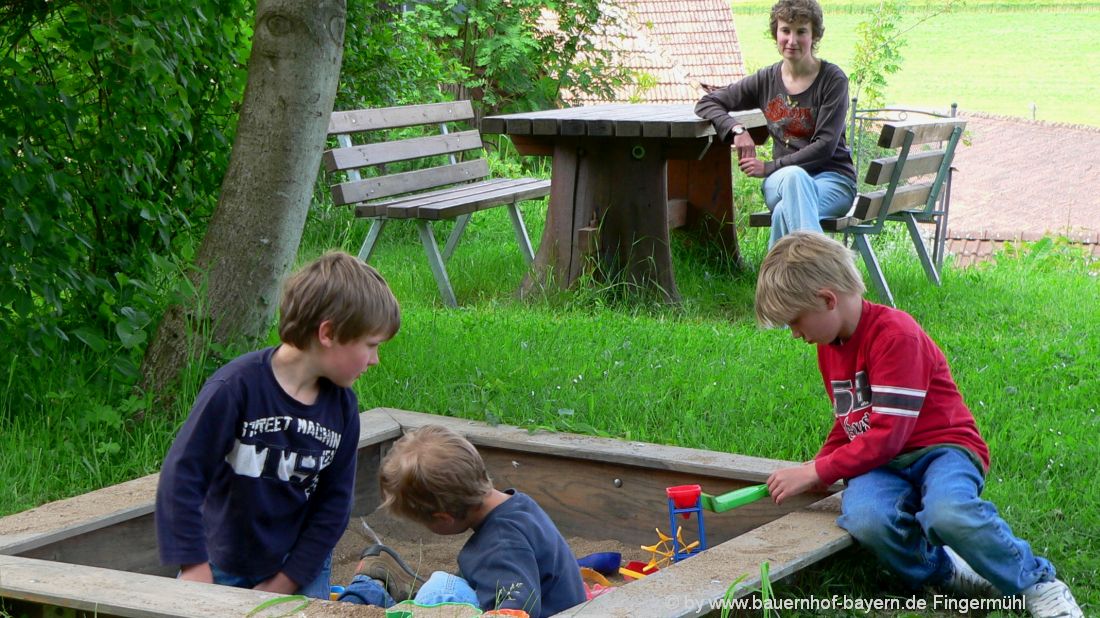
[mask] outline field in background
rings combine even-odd
[[[950,13],[938,15],[908,31],[900,71],[889,78],[888,99],[889,103],[944,108],[957,101],[961,110],[1028,118],[1034,117],[1040,120],[1100,126],[1100,114],[1094,102],[1100,98],[1100,84],[1096,67],[1100,65],[1100,48],[1095,43],[1095,33],[1100,31],[1100,2],[1055,2],[1047,0],[1014,3],[971,1]],[[835,2],[823,1],[826,31],[818,54],[847,70],[855,47],[856,27],[877,4],[878,0]],[[771,2],[733,0],[731,4],[747,72],[780,60],[767,29]],[[903,26],[908,28],[929,12],[926,4],[910,3]]]

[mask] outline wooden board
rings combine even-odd
[[[470,120],[474,118],[472,106],[469,101],[453,102],[343,111],[336,111],[331,114],[327,132],[332,135],[421,125]]]
[[[949,119],[925,120],[915,120],[885,123],[879,136],[878,145],[884,148],[900,148],[903,144],[907,132],[912,131],[914,135],[913,145],[937,141],[946,141],[957,127],[965,128],[967,121],[959,118],[951,118]]]
[[[280,595],[251,590],[209,585],[96,567],[75,568],[67,564],[21,557],[0,555],[0,594],[6,598],[28,601],[40,605],[70,608],[92,612],[97,616],[157,617],[186,618],[198,616],[245,616],[259,605]],[[296,604],[290,602],[254,616],[274,616],[283,614]]]
[[[464,131],[455,133],[385,142],[380,142],[327,150],[323,155],[322,160],[328,172],[340,171],[415,159],[474,150],[483,148],[478,131]]]
[[[375,474],[383,452],[404,430],[433,423],[448,426],[466,435],[482,452],[498,486],[516,485],[535,497],[568,536],[577,533],[651,543],[656,539],[651,526],[668,527],[663,487],[694,480],[712,494],[761,481],[773,470],[791,462],[578,435],[540,432],[391,409],[377,409],[362,413],[355,515],[372,512],[380,501]],[[782,514],[799,505],[793,502],[780,508],[764,500],[721,514],[705,514],[710,550],[569,611],[570,616],[690,616],[704,614],[738,576],[747,574],[746,587],[758,584],[759,564],[766,559],[771,564],[773,581],[851,545],[851,538],[834,524],[836,495],[808,509]],[[172,578],[22,556],[0,555],[0,595],[32,607],[65,607],[106,616],[242,616],[276,594],[178,581]],[[0,519],[0,554],[23,550],[69,557],[75,555],[119,558],[150,542],[132,538],[124,542],[116,535],[153,537],[151,524],[156,475]],[[283,604],[258,616],[284,614],[291,606]],[[75,501],[87,507],[83,518],[73,515]],[[328,602],[312,601],[303,616]]]
[[[441,166],[336,184],[331,187],[334,205],[344,205],[384,198],[411,192],[437,188],[448,185],[480,179],[489,175],[488,164],[483,158],[454,164]]]
[[[944,150],[934,150],[921,152],[912,152],[905,161],[899,180],[904,180],[918,176],[937,174],[946,154]],[[898,156],[873,160],[869,165],[865,179],[868,184],[877,185],[889,183],[897,165]]]
[[[158,474],[148,476],[64,500],[52,502],[30,510],[0,518],[0,555],[20,555],[84,565],[122,567],[120,563],[134,571],[165,574],[171,570],[159,566],[156,554],[153,515]],[[374,510],[378,503],[377,482],[370,482],[378,461],[381,445],[401,435],[401,427],[386,414],[374,410],[360,414],[361,426],[359,444],[360,456],[356,496],[356,514],[364,514]],[[80,538],[80,543],[65,543],[72,538]]]
[[[730,587],[740,577],[745,576],[732,597],[741,598],[760,585],[760,565],[766,561],[770,571],[769,580],[773,582],[853,545],[850,535],[835,525],[839,502],[838,495],[819,502],[814,508],[790,514],[646,577],[573,608],[562,614],[577,617],[642,616],[657,618],[675,618],[706,615],[712,611],[712,604],[723,598]]]

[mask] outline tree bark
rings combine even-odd
[[[212,340],[223,345],[242,344],[252,346],[267,333],[277,304],[280,284],[293,262],[299,246],[326,137],[328,120],[333,108],[341,67],[347,0],[258,0],[247,82],[234,145],[216,209],[202,242],[191,281],[198,295],[186,303],[169,307],[142,362],[143,387],[161,393],[174,385],[186,364]]]

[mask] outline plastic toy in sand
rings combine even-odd
[[[668,501],[670,524],[670,530],[676,529],[676,537],[668,539],[672,543],[670,558],[672,562],[677,562],[707,548],[702,503],[702,493],[700,485],[682,485],[665,488]],[[686,545],[682,541],[682,529],[676,526],[676,515],[680,515],[685,519],[689,519],[692,514],[696,515],[698,540]]]
[[[702,492],[700,485],[681,485],[666,488],[669,509],[670,527],[676,527],[676,514],[688,520],[693,513],[696,517],[699,540],[688,545],[684,544],[678,528],[676,538],[670,539],[672,544],[671,561],[676,562],[707,549],[703,510],[720,513],[751,503],[770,494],[767,486],[762,484],[747,487],[716,496]]]

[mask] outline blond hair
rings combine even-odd
[[[784,236],[772,247],[760,267],[755,297],[755,310],[758,323],[766,328],[789,324],[802,312],[821,308],[819,293],[824,288],[840,294],[862,295],[866,288],[855,265],[853,253],[842,244],[820,233],[797,231]]]
[[[493,487],[482,458],[473,445],[457,432],[438,425],[427,425],[409,432],[395,442],[381,464],[379,480],[383,500],[381,506],[400,516],[423,523],[430,523],[434,513],[446,513],[457,519],[464,518],[469,510],[480,505]]]
[[[334,251],[325,254],[308,264],[288,279],[284,286],[280,307],[279,336],[281,341],[301,349],[307,349],[316,340],[321,323],[328,320],[333,324],[333,337],[341,344],[370,335],[392,338],[400,328],[400,311],[398,303],[384,279],[375,269],[347,253]]]

